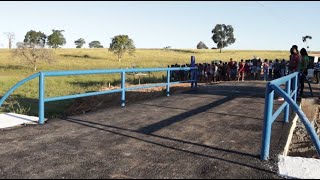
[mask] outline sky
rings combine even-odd
[[[136,48],[162,48],[168,46],[179,49],[195,49],[197,44],[202,40],[209,48],[217,46],[212,40],[212,30],[216,24],[233,25],[236,42],[224,49],[237,50],[289,50],[292,45],[296,44],[301,48],[307,46],[302,41],[302,36],[309,35],[313,38],[309,41],[310,51],[320,51],[320,25],[319,20],[320,2],[312,1],[190,1],[115,1],[44,1],[40,2],[26,1],[18,1],[14,2],[6,1],[0,1],[0,48],[8,48],[8,43],[4,32],[14,32],[16,36],[14,43],[23,41],[25,34],[30,30],[41,31],[48,35],[52,34],[52,29],[65,30],[64,35],[67,42],[64,48],[75,48],[74,41],[83,37],[87,43],[85,47],[92,41],[97,40],[104,46],[108,48],[112,37],[122,34],[126,34],[134,40]]]

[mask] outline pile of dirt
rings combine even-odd
[[[289,151],[289,156],[295,156],[309,158],[315,158],[319,159],[316,149],[311,139],[311,138],[302,122],[299,119],[297,122],[297,126],[295,129]],[[310,111],[310,109],[314,110],[315,108],[314,117],[312,118],[308,117],[310,121],[318,135],[319,137],[320,133],[320,107],[319,102],[316,104],[312,106],[316,106],[314,108],[308,107],[307,107]]]
[[[109,107],[120,106],[121,93],[113,93],[111,94],[107,94],[103,95],[80,98],[76,99],[75,101],[64,113],[66,116],[70,116],[88,113],[88,112],[92,112]],[[126,104],[158,97],[162,97],[166,95],[166,87],[153,87],[153,88],[134,90],[130,91],[126,91]],[[181,84],[170,85],[170,94],[175,94],[180,93],[187,90],[190,90],[190,83],[185,83]],[[104,87],[99,91],[104,91],[116,89],[119,89],[120,87],[109,86],[111,87]],[[134,85],[126,84],[126,87],[134,87]]]

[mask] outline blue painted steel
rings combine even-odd
[[[170,70],[167,70],[167,81],[166,90],[166,94],[169,98],[170,94],[170,78],[171,80],[170,74]]]
[[[44,113],[45,109],[44,104],[45,103],[44,100],[45,99],[44,94],[44,90],[45,92],[44,88],[45,84],[44,86],[45,81],[44,83],[44,78],[45,78],[43,73],[41,72],[40,71],[39,82],[39,103],[38,101],[39,105],[39,115],[38,113],[39,119],[39,124],[44,124]]]
[[[296,93],[295,92],[294,98],[294,102],[297,102],[298,90],[298,81],[299,83],[298,79],[298,75],[297,74],[294,78],[294,82],[293,80],[294,84],[294,89]]]
[[[187,81],[182,81],[174,82],[170,82],[170,84],[175,84],[188,83],[195,81],[197,80],[189,80]]]
[[[271,87],[271,83],[270,81],[267,85],[266,91],[265,106],[265,113],[264,118],[265,118],[264,122],[263,135],[262,139],[261,158],[264,160],[268,159],[270,146],[271,137],[272,119],[273,100],[274,98],[274,91]]]
[[[283,110],[288,106],[286,105],[290,105],[286,102],[284,102],[272,116],[272,117],[271,121],[274,122],[281,113],[282,111],[283,113]]]
[[[267,160],[269,157],[270,144],[272,124],[277,118],[285,108],[285,115],[284,122],[289,122],[289,107],[291,106],[293,110],[297,113],[299,117],[305,126],[312,140],[316,147],[317,151],[320,157],[320,142],[318,136],[307,118],[303,112],[296,103],[299,83],[298,84],[299,73],[294,73],[279,79],[272,81],[267,84],[266,96],[265,109],[264,126],[262,140],[261,156],[261,160]],[[273,115],[273,109],[274,91],[280,94],[279,95],[285,99],[285,103],[278,108]],[[279,86],[283,84],[287,84],[285,90],[282,90]],[[290,85],[292,81],[292,86]]]
[[[126,89],[125,85],[125,81],[126,75],[125,77],[126,73],[125,72],[121,72],[121,87],[122,91],[121,98],[121,106],[124,107],[125,105],[125,92],[126,90],[125,87]]]
[[[272,118],[272,124],[274,122],[281,113],[286,107],[288,104],[289,106],[291,105],[287,103],[289,102],[284,102],[273,115]],[[295,90],[296,91],[292,92],[290,97],[293,98],[293,97],[297,91]],[[285,123],[287,123],[286,121]]]
[[[121,98],[121,105],[125,107],[125,91],[131,90],[161,86],[167,86],[167,91],[169,95],[170,89],[170,84],[174,84],[191,82],[195,82],[197,79],[193,79],[186,81],[174,82],[170,82],[170,71],[185,70],[183,71],[192,70],[196,70],[198,67],[187,67],[183,68],[158,68],[136,69],[121,69],[107,70],[103,69],[99,70],[88,70],[66,71],[46,71],[35,74],[19,82],[8,91],[0,100],[0,107],[6,99],[12,92],[25,83],[39,76],[39,124],[44,124],[44,116],[45,108],[44,104],[47,102],[70,99],[75,98],[92,96],[97,95],[115,93],[120,92],[122,93]],[[71,95],[55,97],[45,98],[45,90],[44,86],[45,82],[45,77],[60,76],[80,75],[99,74],[112,74],[115,73],[121,73],[121,89],[110,90],[106,91],[98,92],[92,92],[88,93]],[[169,72],[169,77],[166,83],[153,84],[149,85],[141,86],[126,88],[125,85],[126,77],[126,73],[143,72],[158,72],[163,71]]]
[[[6,93],[0,100],[0,108],[4,102],[9,96],[11,94],[18,88],[27,82],[40,76],[40,73],[35,73],[37,74],[34,74],[20,81],[9,90]]]
[[[45,98],[44,102],[49,102],[63,100],[78,98],[92,96],[106,94],[108,94],[122,92],[122,89],[116,89],[114,90],[103,91],[97,92],[91,92],[82,94],[78,94],[65,96],[53,97],[49,98]]]
[[[143,72],[153,72],[166,71],[169,69],[172,71],[181,70],[186,70],[197,69],[196,67],[192,68],[193,67],[183,67],[185,68],[157,68],[135,69],[118,69],[108,70],[104,69],[98,70],[85,70],[67,71],[45,71],[43,72],[46,77],[55,76],[61,76],[80,75],[99,74],[110,74],[126,72],[124,73]]]
[[[288,123],[289,121],[290,107],[290,106],[288,103],[285,108],[284,117],[284,123]],[[291,94],[291,80],[290,80],[286,82],[286,92],[287,94]],[[292,96],[291,97],[292,99]]]
[[[318,155],[320,156],[320,143],[319,138],[316,132],[308,119],[304,113],[301,109],[283,90],[277,86],[273,85],[271,85],[273,89],[283,96],[286,101],[291,105],[294,110],[298,115],[300,119],[306,128],[308,133],[310,136],[317,150]]]
[[[293,73],[284,77],[271,81],[271,83],[279,86],[280,85],[284,84],[288,81],[292,79],[298,75],[299,73],[297,72],[295,73]]]

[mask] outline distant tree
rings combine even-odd
[[[232,26],[230,25],[221,24],[217,24],[213,30],[212,31],[213,34],[212,39],[215,42],[213,43],[217,43],[217,48],[219,48],[221,54],[221,50],[229,45],[233,44],[234,43],[236,39],[234,37],[234,33],[233,35],[234,30]]]
[[[12,47],[13,40],[15,39],[15,33],[13,32],[7,32],[3,33],[7,36],[8,41],[9,45],[8,46],[10,50]]]
[[[34,48],[30,47],[30,43],[29,46],[27,43],[19,42],[16,44],[17,48],[13,51],[13,56],[19,59],[29,65],[32,66],[34,71],[37,71],[37,65],[40,63],[51,63],[55,61],[55,58],[53,53],[52,50],[46,49],[42,47],[36,47],[38,48],[32,47]]]
[[[33,30],[31,30],[26,33],[24,41],[24,45],[28,46],[30,48],[34,48],[32,49],[36,48],[40,47],[40,48],[45,46],[47,37],[45,34],[40,31],[37,32]]]
[[[53,48],[55,49],[66,44],[66,40],[63,35],[62,32],[64,32],[64,30],[52,30],[52,34],[48,36],[48,40],[47,44],[48,46]]]
[[[312,37],[308,35],[304,36],[303,35],[302,40],[305,44],[306,42],[307,48],[308,49],[309,49],[308,40],[309,38],[311,41]]]
[[[197,49],[208,49],[208,47],[204,44],[206,43],[204,43],[201,41],[200,41],[197,46]]]
[[[85,40],[82,38],[80,38],[74,42],[76,46],[76,48],[82,48],[83,45],[86,44]]]
[[[112,42],[110,44],[109,51],[114,53],[118,57],[118,61],[121,62],[121,58],[123,57],[125,53],[128,53],[129,55],[133,55],[135,51],[135,48],[134,43],[132,39],[130,39],[128,35],[117,35],[112,38]]]
[[[103,48],[103,47],[100,42],[101,41],[93,41],[89,43],[89,48]]]

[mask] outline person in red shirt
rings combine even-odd
[[[298,49],[295,49],[297,48],[293,46],[290,50],[291,55],[288,57],[290,58],[289,65],[289,72],[290,74],[298,71],[298,66],[300,59],[300,57]]]
[[[239,62],[238,76],[238,81],[240,81],[240,75],[243,82],[244,81],[244,77],[245,67],[243,59],[242,59],[240,63]]]

